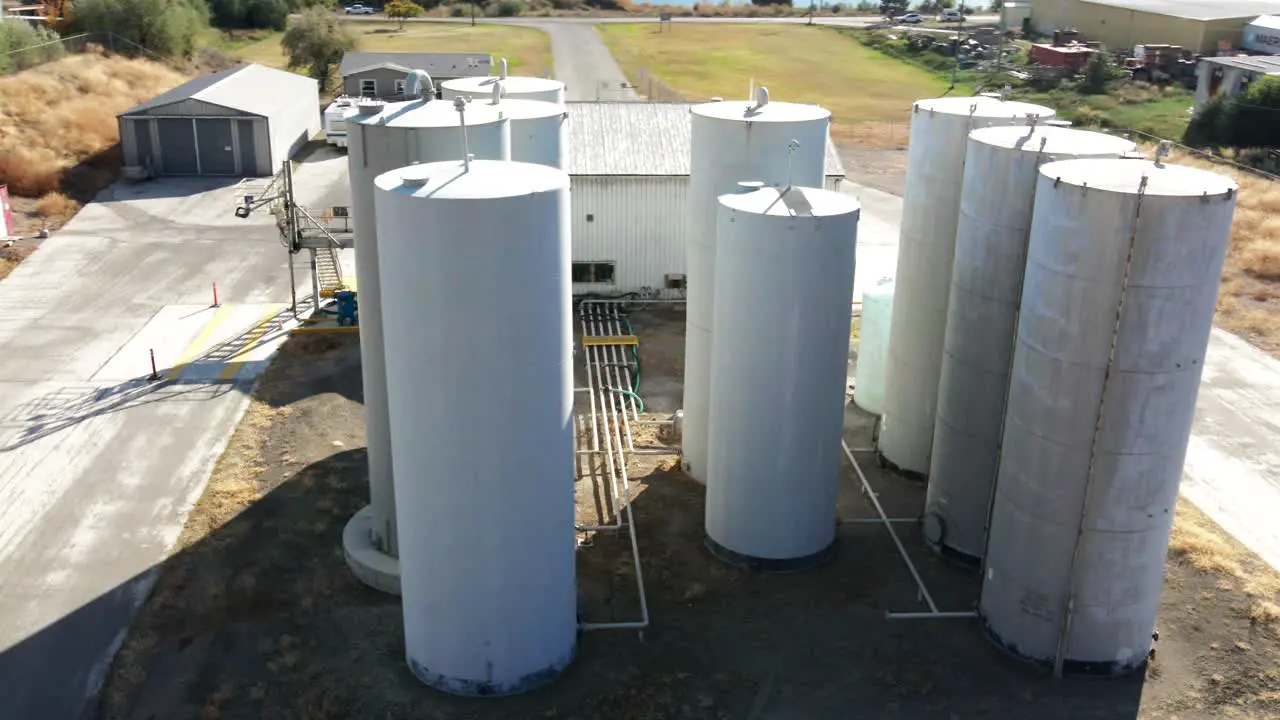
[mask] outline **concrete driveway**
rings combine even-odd
[[[85,716],[138,606],[149,590],[155,568],[170,550],[247,403],[252,380],[284,333],[270,321],[288,303],[287,257],[268,214],[237,220],[229,183],[202,179],[175,179],[109,187],[0,285],[0,478],[0,718],[61,720]],[[303,198],[316,197],[334,180],[345,181],[345,157],[305,166],[297,175]],[[150,352],[156,352],[159,377],[151,380]],[[210,308],[216,281],[221,308]]]

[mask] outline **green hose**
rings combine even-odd
[[[639,395],[632,391],[621,389],[610,388],[610,391],[616,393],[632,397],[638,405],[638,412],[645,413],[644,403],[642,399]]]
[[[635,371],[633,381],[632,393],[637,395],[637,399],[641,383],[640,360],[638,349],[638,345],[632,345],[632,350],[635,367]],[[624,314],[622,318],[626,325],[628,335],[635,335],[633,328],[628,316]]]

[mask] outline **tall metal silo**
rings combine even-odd
[[[468,96],[476,98],[491,94],[494,86],[500,84],[503,98],[533,100],[565,104],[565,83],[554,79],[524,76],[511,76],[507,74],[507,59],[500,59],[497,76],[483,76],[456,78],[441,83],[442,98],[448,101],[460,96]]]
[[[863,293],[861,322],[859,335],[853,399],[857,406],[870,413],[877,415],[882,414],[884,407],[885,379],[891,323],[894,286],[892,278],[881,278],[874,287],[868,289]]]
[[[767,89],[759,88],[756,100],[709,102],[692,107],[691,162],[688,197],[691,231],[686,249],[687,277],[687,308],[682,441],[682,467],[690,477],[705,483],[707,447],[711,342],[713,327],[717,201],[718,196],[734,191],[740,181],[760,181],[767,185],[822,187],[830,111],[814,105],[770,101]]]
[[[1054,115],[1053,109],[984,96],[929,99],[915,102],[912,111],[907,175],[895,283],[885,401],[877,445],[881,458],[907,474],[927,475],[941,366],[953,257],[968,134],[975,129],[994,126],[1026,125]]]
[[[566,131],[569,114],[563,105],[539,100],[515,99],[503,97],[501,84],[496,84],[488,103],[499,110],[510,121],[511,147],[511,161],[548,165],[564,170],[567,147]]]
[[[391,421],[397,440],[393,446],[407,663],[417,677],[430,686],[463,696],[521,693],[553,679],[574,656],[577,628],[575,569],[569,177],[563,171],[543,165],[476,160],[425,164],[388,172],[376,178]]]
[[[388,417],[378,242],[374,212],[374,178],[384,172],[414,162],[429,162],[463,157],[464,150],[481,159],[506,160],[510,152],[510,125],[500,112],[481,103],[466,104],[462,113],[451,101],[415,101],[395,103],[360,101],[356,114],[347,118],[349,169],[354,227],[364,407],[365,412],[371,503],[349,521],[343,540],[347,563],[362,581],[378,589],[394,593],[399,589],[395,559],[398,555],[391,453],[392,440]],[[461,124],[465,115],[465,138]]]
[[[1049,126],[997,127],[975,130],[969,137],[957,232],[925,514],[925,537],[936,550],[976,566],[982,554],[992,490],[995,480],[1018,308],[1021,295],[1038,169],[1047,162],[1078,158],[1118,158],[1136,149],[1134,142],[1101,133]]]
[[[1230,231],[1236,191],[1234,180],[1202,170],[1133,159],[1082,159],[1045,164],[1039,172],[998,475],[978,613],[992,637],[1014,653],[1062,672],[1122,673],[1142,666],[1152,645],[1170,531]]]
[[[719,197],[714,315],[716,330],[712,342],[705,527],[709,549],[726,562],[769,571],[799,571],[825,561],[834,549],[837,488],[843,460],[841,449],[859,203],[849,195],[819,189],[795,187],[752,187]]]

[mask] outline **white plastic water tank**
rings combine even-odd
[[[1169,537],[1235,205],[1236,182],[1207,171],[1140,160],[1081,159],[1045,164],[1039,172],[1002,447],[979,610],[985,625],[997,641],[1020,656],[1066,671],[1120,673],[1140,667],[1147,658],[1160,598]]]
[[[574,653],[577,631],[573,480],[569,178],[563,171],[542,165],[476,160],[424,164],[385,173],[376,180],[391,420],[398,439],[393,448],[400,540],[400,562],[407,661],[416,676],[432,687],[462,695],[500,695],[525,691],[551,680],[569,663]]]
[[[500,96],[501,85],[495,85],[497,92],[490,96],[489,104],[498,108],[510,122],[511,146],[511,160],[546,165],[564,169],[567,146],[566,131],[569,114],[563,105],[539,100],[513,99]]]
[[[507,74],[507,61],[501,58],[497,75],[458,78],[444,81],[441,85],[443,99],[450,100],[460,96],[467,96],[477,99],[489,96],[496,84],[501,84],[503,97],[511,99],[537,100],[561,104],[565,103],[565,86],[563,82],[547,78],[523,76],[511,76]]]
[[[477,158],[500,160],[509,158],[509,125],[499,111],[478,102],[465,106],[466,140],[462,134],[460,114],[453,103],[442,101],[415,101],[392,103],[365,100],[358,103],[357,112],[347,118],[351,204],[354,226],[360,339],[370,485],[371,541],[376,549],[393,557],[397,555],[390,429],[388,420],[378,242],[374,212],[374,179],[380,174],[413,162],[428,162],[463,158],[464,148]],[[364,575],[349,547],[347,557],[363,580]]]
[[[710,373],[710,360],[714,300],[717,196],[734,191],[740,181],[762,181],[764,185],[822,187],[826,144],[830,112],[816,105],[770,102],[766,88],[760,88],[755,101],[727,101],[702,104],[692,107],[691,162],[688,197],[691,230],[686,251],[687,293],[686,349],[684,371],[682,467],[690,477],[705,483]]]
[[[934,423],[961,190],[968,134],[975,129],[993,126],[1028,125],[1037,120],[1051,118],[1055,111],[1041,106],[978,96],[921,100],[914,103],[911,121],[908,166],[897,264],[885,402],[878,439],[878,450],[883,460],[907,474],[927,476]]]
[[[716,268],[715,329],[712,346],[705,529],[712,553],[729,562],[768,571],[797,571],[824,561],[834,549],[837,486],[841,475],[843,412],[859,203],[851,196],[817,188],[753,188],[719,197]]]
[[[881,278],[875,286],[863,292],[861,322],[855,371],[854,401],[857,406],[870,413],[878,415],[883,412],[884,405],[885,379],[891,323],[894,283],[892,278]]]
[[[937,550],[975,566],[982,554],[992,490],[995,480],[1018,308],[1020,301],[1038,169],[1044,163],[1075,158],[1118,158],[1137,147],[1124,138],[1099,133],[1051,126],[997,127],[976,130],[969,136],[956,241],[926,504],[926,539]]]

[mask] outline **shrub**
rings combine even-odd
[[[524,7],[521,0],[498,0],[495,2],[491,3],[487,10],[487,14],[497,17],[514,17],[520,15],[523,11]]]
[[[1071,113],[1071,119],[1074,124],[1086,127],[1104,127],[1107,123],[1106,117],[1103,111],[1089,107],[1082,107]]]
[[[199,0],[77,0],[74,28],[81,32],[110,32],[161,56],[189,58],[195,52],[197,35],[208,25],[208,8]]]
[[[346,51],[354,48],[355,40],[337,16],[319,7],[312,7],[290,22],[281,40],[290,68],[300,69],[305,68],[310,76],[318,80],[323,88],[327,84],[333,69],[341,60]]]
[[[63,46],[55,41],[60,38],[54,31],[42,26],[34,26],[27,23],[14,21],[15,22],[0,22],[0,73],[8,73],[23,70],[57,58],[64,54]]]

